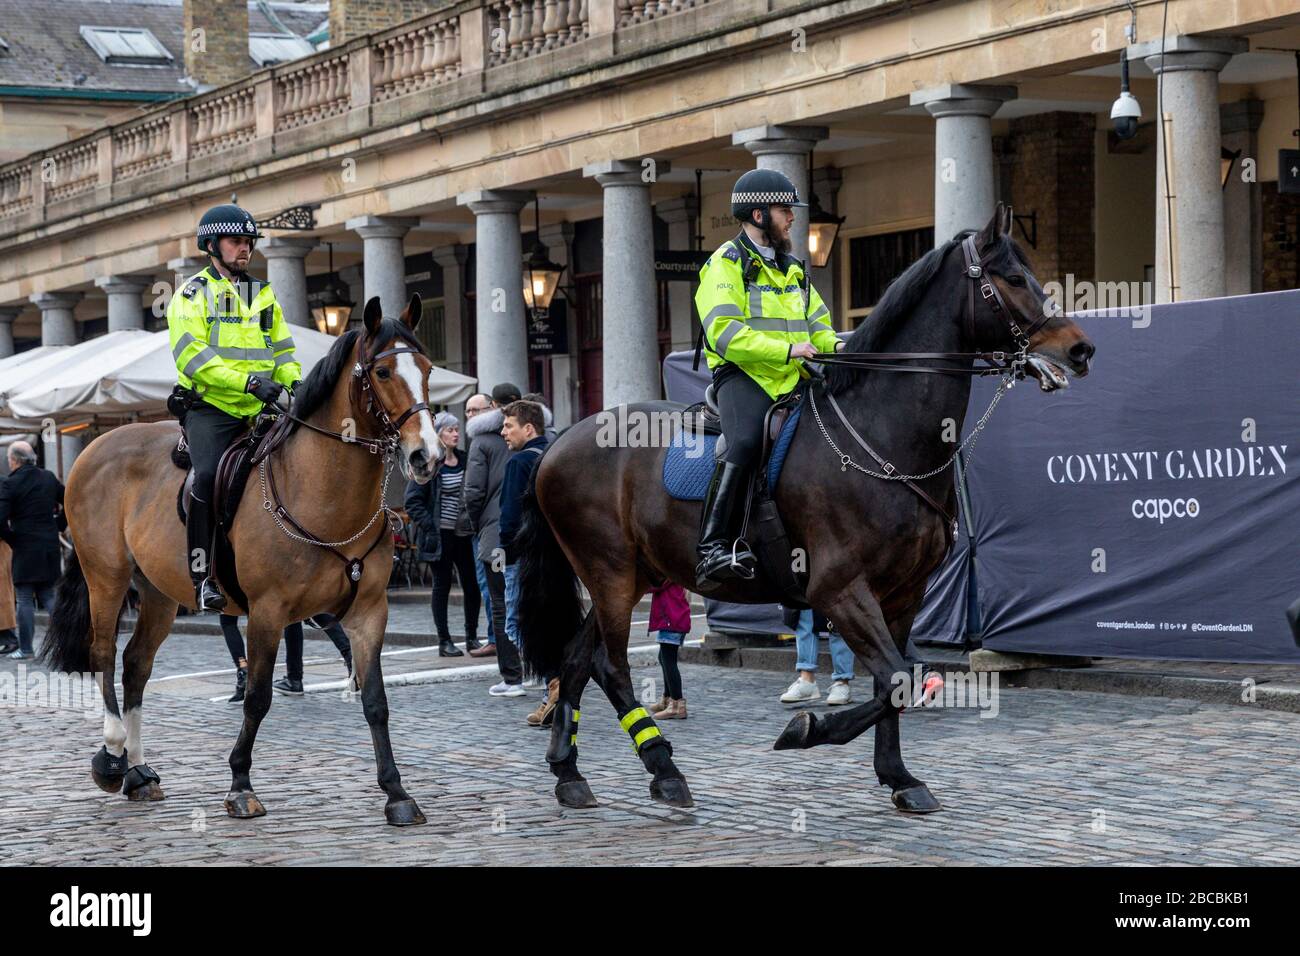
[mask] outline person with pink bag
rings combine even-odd
[[[651,716],[656,721],[687,718],[687,711],[678,663],[678,651],[691,628],[691,618],[689,601],[683,587],[668,581],[651,589],[652,598],[648,631],[657,632],[659,659],[664,679],[665,691],[658,704],[652,709]]]

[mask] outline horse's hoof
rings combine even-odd
[[[231,791],[225,799],[224,806],[229,816],[239,819],[249,819],[264,816],[267,812],[264,806],[252,791],[243,791],[239,792]]]
[[[808,711],[801,711],[794,716],[772,746],[774,750],[807,749],[814,745],[812,741],[816,726],[817,717]]]
[[[577,809],[584,809],[593,808],[598,805],[595,797],[585,779],[579,779],[558,782],[555,787],[555,794],[561,806]]]
[[[651,797],[658,802],[677,808],[690,808],[694,806],[694,802],[685,779],[681,777],[667,777],[660,779],[652,779],[650,786]]]
[[[128,768],[127,758],[125,752],[120,756],[114,756],[107,751],[106,746],[102,746],[100,750],[92,759],[92,778],[97,786],[106,792],[115,793],[121,790]]]
[[[136,802],[147,802],[164,800],[165,796],[160,786],[160,778],[146,763],[130,768],[124,778],[122,784],[123,791],[129,800]]]
[[[388,824],[399,827],[421,825],[427,822],[425,817],[414,800],[409,798],[404,800],[391,801],[386,804],[384,812]]]
[[[942,809],[940,802],[935,798],[924,784],[918,784],[911,787],[892,791],[891,799],[895,807],[902,812],[918,814],[926,814],[936,812]]]

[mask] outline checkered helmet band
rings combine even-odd
[[[762,205],[782,204],[789,205],[799,202],[797,196],[793,191],[758,191],[754,192],[732,192],[731,204]]]

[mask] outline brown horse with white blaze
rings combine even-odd
[[[422,307],[417,294],[397,320],[384,318],[378,297],[366,304],[363,328],[345,332],[299,386],[291,410],[293,429],[253,474],[229,533],[247,608],[230,599],[225,613],[247,614],[249,672],[242,729],[230,758],[232,785],[224,804],[231,817],[257,817],[267,812],[250,784],[252,752],[258,729],[270,706],[272,675],[283,627],[322,612],[343,612],[352,645],[354,672],[376,753],[379,783],[387,796],[385,818],[396,826],[426,822],[415,801],[404,791],[391,749],[380,654],[388,616],[386,589],[392,566],[393,543],[383,497],[394,456],[407,476],[424,483],[443,454],[427,404],[430,363],[414,334]],[[181,430],[175,422],[126,425],[98,437],[78,458],[68,478],[64,505],[76,554],[62,577],[41,657],[56,670],[97,673],[105,704],[104,746],[92,761],[92,778],[106,791],[124,790],[132,800],[162,800],[158,777],[146,762],[142,742],[142,699],[158,648],[167,637],[180,605],[193,606],[184,528],[177,515],[177,494],[185,476],[171,460]],[[133,581],[140,594],[139,616],[122,656],[123,707],[115,694],[116,634],[125,594]],[[354,585],[342,559],[362,558]],[[269,496],[260,468],[271,477]]]

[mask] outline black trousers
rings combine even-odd
[[[304,638],[302,622],[295,622],[284,629],[283,636],[286,652],[287,675],[292,679],[301,680],[303,675],[303,660]],[[220,623],[230,655],[236,666],[246,657],[244,641],[238,626],[238,616],[221,614]],[[330,623],[323,629],[345,661],[350,664],[351,658],[350,641],[338,621],[330,618]]]
[[[210,405],[198,404],[186,413],[184,429],[189,452],[195,472],[193,492],[202,501],[211,503],[213,499],[213,488],[220,458],[229,445],[247,429],[245,421],[230,415]]]
[[[493,624],[496,636],[497,662],[502,679],[507,683],[514,684],[521,683],[523,678],[522,667],[517,648],[507,634],[506,623],[505,577],[502,571],[493,570],[490,562],[482,562],[488,584]]]
[[[719,408],[722,429],[726,440],[723,458],[727,462],[745,467],[755,464],[762,451],[764,418],[774,400],[755,381],[738,366],[727,363],[716,367],[713,378],[715,394]]]
[[[481,600],[475,571],[472,536],[461,536],[448,529],[443,529],[441,535],[441,553],[438,561],[433,564],[432,612],[440,643],[450,639],[448,620],[448,607],[453,568],[460,582],[464,598],[465,637],[476,639]]]

